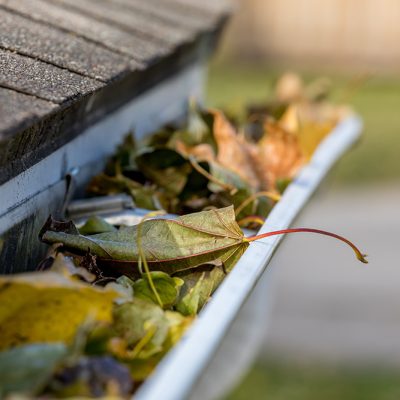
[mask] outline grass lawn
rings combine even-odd
[[[387,181],[400,178],[400,78],[390,78],[372,77],[350,97],[350,102],[356,111],[362,116],[365,125],[364,136],[356,148],[344,157],[337,168],[334,178],[338,183],[351,185]],[[280,73],[276,70],[272,71],[262,66],[236,66],[212,65],[210,69],[210,77],[208,83],[208,104],[215,106],[221,106],[235,113],[240,112],[243,105],[250,101],[261,101],[271,94],[274,82]],[[324,74],[333,80],[335,89],[333,99],[340,98],[349,82],[354,78],[350,76],[331,76]],[[308,73],[303,76],[307,80],[321,75]]]
[[[400,372],[384,371],[365,369],[340,369],[324,367],[300,367],[281,365],[271,362],[269,363],[259,363],[249,372],[244,381],[235,391],[224,399],[227,400],[357,400],[395,400],[400,399]]]

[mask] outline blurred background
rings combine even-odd
[[[334,85],[333,101],[348,101],[362,117],[365,125],[364,134],[357,146],[342,159],[294,225],[315,227],[333,231],[348,237],[369,255],[369,265],[363,265],[354,260],[348,249],[320,237],[294,236],[285,239],[269,268],[275,269],[274,301],[262,350],[255,364],[226,400],[253,399],[317,399],[388,400],[400,398],[400,264],[396,251],[400,238],[400,72],[400,2],[396,0],[242,0],[235,3],[237,8],[210,69],[208,88],[208,103],[237,113],[249,101],[262,101],[272,93],[274,83],[280,74],[287,71],[297,71],[307,82],[318,76],[328,77]]]

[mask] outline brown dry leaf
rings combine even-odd
[[[282,75],[277,82],[275,89],[275,97],[279,102],[288,103],[295,101],[297,101],[304,96],[304,84],[302,80],[299,75],[294,73],[289,72]]]
[[[89,318],[100,321],[111,322],[113,300],[120,295],[114,291],[102,289],[87,285],[60,273],[48,271],[44,272],[27,273],[11,276],[0,276],[0,350],[22,344],[33,343],[64,342],[68,343],[72,341],[79,326]]]
[[[218,110],[210,110],[214,117],[213,128],[214,137],[218,147],[217,161],[223,166],[235,172],[243,179],[250,184],[253,188],[258,189],[259,185],[259,180],[252,164],[251,155],[249,154],[248,143],[239,135],[237,133],[234,128],[226,118],[222,112]]]
[[[282,128],[278,122],[265,121],[265,132],[264,136],[257,145],[253,145],[251,149],[254,165],[257,169],[259,179],[262,183],[262,190],[272,190],[276,189],[276,184],[279,179],[293,179],[305,162],[305,157],[300,147],[298,137],[293,134],[288,132]]]

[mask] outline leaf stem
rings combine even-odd
[[[255,215],[251,215],[243,218],[238,221],[238,225],[241,227],[245,226],[250,223],[255,223],[259,225],[263,225],[264,224],[264,220],[262,217]]]
[[[238,216],[243,209],[249,204],[255,200],[260,197],[266,197],[276,202],[280,200],[281,196],[277,193],[269,191],[261,191],[256,193],[255,193],[247,198],[239,205],[235,211],[235,215]]]
[[[319,234],[335,238],[345,243],[351,247],[355,253],[358,260],[364,263],[369,263],[366,259],[366,255],[361,253],[361,252],[352,242],[345,238],[339,235],[329,232],[317,229],[309,228],[293,228],[291,229],[286,229],[274,231],[269,232],[261,234],[246,238],[244,238],[244,241],[250,242],[258,240],[264,238],[277,235],[283,234],[298,233],[302,232]]]
[[[147,279],[150,287],[157,301],[161,308],[163,308],[163,303],[159,294],[154,284],[146,258],[142,245],[142,234],[141,236],[143,222],[147,219],[155,216],[164,214],[166,212],[159,210],[148,213],[144,216],[138,225],[137,232],[137,244],[139,256],[139,267],[141,271],[141,263],[143,262],[144,267]]]
[[[232,195],[233,195],[237,192],[237,188],[232,185],[228,184],[225,183],[220,180],[211,174],[201,166],[199,164],[196,159],[192,156],[189,156],[189,161],[194,169],[210,181],[217,185],[222,187],[223,189],[227,191]]]

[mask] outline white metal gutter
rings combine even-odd
[[[213,368],[207,369],[211,365],[216,365],[215,355],[224,357],[223,352],[217,352],[218,348],[226,341],[230,326],[240,314],[243,305],[264,273],[283,236],[276,236],[263,239],[252,243],[232,271],[223,282],[199,316],[180,341],[166,356],[157,367],[153,374],[148,378],[135,394],[135,400],[153,400],[157,399],[170,400],[203,399],[215,398],[217,391],[208,390],[207,384],[213,377],[218,380],[218,371]],[[302,170],[298,177],[287,189],[268,217],[259,233],[288,228],[334,163],[350,148],[360,135],[362,126],[361,120],[354,116],[346,119],[333,130],[320,145],[309,162]],[[225,363],[224,370],[235,369],[235,365]]]

